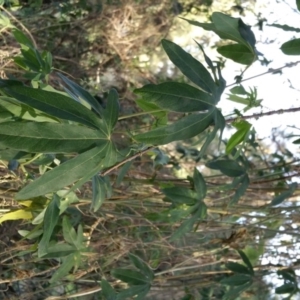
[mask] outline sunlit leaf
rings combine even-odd
[[[234,148],[239,144],[244,141],[245,138],[250,130],[252,125],[246,121],[242,120],[244,121],[239,122],[239,124],[234,127],[237,127],[238,129],[230,138],[227,143],[226,148],[226,153],[229,154],[232,150]]]
[[[21,209],[17,210],[5,213],[0,217],[0,224],[4,222],[4,221],[13,220],[18,220],[20,219],[25,220],[29,220],[33,218],[32,212],[29,210],[24,209]]]

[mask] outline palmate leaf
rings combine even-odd
[[[170,125],[165,126],[152,130],[148,132],[135,135],[134,138],[139,142],[156,145],[160,145],[167,144],[174,141],[187,139],[193,137],[202,132],[210,125],[212,124],[214,117],[214,110],[211,110],[206,113],[200,114],[193,114],[189,115]]]
[[[161,84],[156,85],[152,84],[147,85],[142,88],[135,90],[135,93],[139,94],[142,98],[148,102],[156,104],[160,108],[170,111],[181,112],[193,112],[206,110],[212,108],[214,105],[215,100],[214,100],[213,96],[194,87],[184,83],[170,82],[166,82]]]
[[[106,166],[105,157],[108,153],[108,143],[103,145],[99,146],[80,154],[74,158],[73,158],[49,171],[28,185],[16,194],[16,199],[19,200],[23,199],[27,199],[52,192],[56,191],[73,183],[78,180],[82,179],[86,173],[89,173],[89,179],[100,170]]]
[[[18,101],[55,117],[67,120],[74,121],[86,125],[90,127],[96,128],[101,130],[103,127],[101,120],[92,112],[87,108],[75,101],[70,98],[59,93],[52,92],[41,90],[19,85],[19,84],[14,85],[13,83],[8,80],[0,80],[0,90],[6,94],[18,100]]]
[[[216,87],[213,79],[210,74],[207,70],[201,63],[175,43],[167,40],[162,40],[162,45],[167,54],[172,62],[180,69],[182,73],[194,83],[202,89],[207,92],[213,94]]]
[[[96,144],[108,142],[106,138],[101,132],[86,127],[66,124],[35,122],[20,122],[17,121],[13,122],[2,123],[0,127],[0,148],[5,148],[7,147],[16,150],[25,151],[33,153],[62,153],[79,152],[85,149],[88,149]]]

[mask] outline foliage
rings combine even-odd
[[[222,137],[227,118],[217,106],[226,87],[219,63],[214,63],[206,54],[201,45],[197,43],[208,68],[178,45],[166,39],[162,39],[162,46],[171,61],[189,81],[188,83],[171,81],[155,84],[148,84],[134,90],[139,107],[145,110],[139,116],[150,116],[156,123],[145,129],[139,126],[121,132],[127,137],[127,142],[120,145],[118,138],[123,119],[135,119],[136,114],[121,115],[119,94],[113,87],[108,93],[105,105],[100,104],[89,91],[54,69],[51,52],[38,50],[33,40],[24,32],[12,26],[11,32],[20,46],[20,53],[13,58],[15,64],[22,69],[22,78],[0,79],[0,134],[1,158],[11,165],[17,164],[21,173],[19,186],[12,197],[21,208],[7,212],[0,221],[22,219],[27,222],[25,229],[18,232],[26,242],[24,250],[16,252],[18,256],[28,257],[47,273],[45,289],[65,285],[65,291],[75,297],[76,293],[68,292],[69,285],[89,274],[89,283],[96,283],[91,292],[104,299],[144,299],[151,289],[164,283],[164,277],[178,285],[175,278],[182,276],[187,299],[192,292],[191,286],[199,279],[189,275],[187,271],[196,267],[190,264],[183,268],[179,262],[164,270],[160,265],[162,256],[180,255],[178,249],[185,246],[185,251],[201,244],[204,251],[186,259],[196,264],[202,256],[207,256],[208,265],[219,260],[215,277],[207,276],[201,285],[195,286],[196,293],[222,299],[237,299],[272,272],[257,262],[264,251],[265,240],[271,232],[278,229],[281,223],[269,223],[268,213],[281,211],[279,205],[297,192],[297,183],[289,183],[287,153],[277,154],[283,163],[261,168],[262,154],[256,156],[258,145],[252,125],[243,119],[242,111],[238,111],[232,126],[236,131],[226,142]],[[209,24],[186,20],[191,24],[216,33],[222,39],[236,42],[217,48],[220,54],[249,68],[258,57],[253,31],[241,20],[215,11]],[[170,161],[162,146],[172,142],[193,141],[201,137],[201,146],[194,157],[203,166],[191,168],[188,178],[174,180],[157,176],[158,170]],[[244,195],[264,180],[270,180],[274,185],[265,187],[276,195],[257,208],[256,213],[262,217],[261,228],[250,222],[251,234],[259,240],[255,247],[247,247],[247,232],[234,212],[248,206]],[[229,99],[246,105],[245,111],[261,104],[255,88],[247,92],[237,78],[236,86],[230,90]],[[288,294],[290,298],[299,291],[294,268],[274,268],[285,283],[274,290],[278,294]],[[104,258],[99,258],[105,242],[101,234],[109,236],[109,230],[121,236],[131,228],[135,239],[131,245],[120,245],[116,251],[110,251],[108,242]],[[144,167],[141,158],[152,156],[155,168],[151,178],[132,178],[137,188],[132,192],[126,184],[134,164]],[[205,231],[206,224],[213,225],[217,220],[235,224],[238,229],[230,231],[228,236]],[[93,238],[93,232],[101,222],[107,222],[112,212],[116,224],[109,224],[110,228],[100,233],[100,247]],[[284,54],[300,55],[297,38],[280,46]],[[96,220],[96,224],[90,224],[81,208],[88,203],[91,214]],[[64,91],[51,84],[52,75],[61,80]],[[91,197],[79,197],[85,186],[91,187]],[[204,176],[201,167],[205,167],[213,176]],[[207,150],[216,144],[217,155]],[[253,219],[249,211],[245,208],[247,220]],[[261,164],[258,170],[252,168],[253,163]],[[147,189],[157,194],[154,198],[148,194]],[[159,242],[160,246],[150,247],[146,245]],[[219,206],[217,197],[225,199]],[[206,274],[215,273],[203,268]],[[74,8],[73,13],[83,12]],[[126,187],[119,193],[119,186]],[[216,190],[214,178],[218,179]],[[141,243],[142,249],[134,244]],[[118,215],[126,216],[118,219]]]

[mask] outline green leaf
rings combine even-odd
[[[135,267],[149,279],[149,284],[154,278],[154,273],[146,263],[138,257],[137,256],[130,253],[129,256],[130,261],[134,264]]]
[[[141,285],[148,284],[149,282],[149,280],[140,272],[134,270],[126,269],[121,269],[117,268],[112,270],[111,273],[112,276],[123,281],[124,282],[128,283],[130,285]]]
[[[235,193],[229,204],[229,205],[233,205],[237,203],[240,198],[244,195],[250,183],[250,182],[249,178],[247,174],[244,174],[242,177],[241,183],[239,187],[237,188]]]
[[[147,85],[142,88],[134,90],[136,91],[134,92],[142,96],[144,100],[155,104],[161,108],[169,111],[184,112],[192,112],[201,111],[209,109],[214,106],[214,98],[209,94],[200,90],[189,85],[184,83],[172,82],[166,82],[161,84],[156,85],[152,84]]]
[[[103,177],[99,176],[100,175],[96,175],[92,177],[92,187],[93,193],[91,207],[95,213],[99,209],[103,203],[105,199],[106,195],[105,181],[104,181]]]
[[[194,205],[197,201],[197,196],[198,196],[196,192],[190,189],[183,187],[170,187],[172,188],[168,188],[162,189],[162,191],[166,197],[168,197],[171,201],[173,203],[176,205],[186,204],[187,205]]]
[[[66,77],[62,74],[61,73],[57,73],[58,75],[71,90],[72,91],[71,94],[75,95],[78,100],[81,99],[87,103],[101,116],[102,116],[102,111],[103,109],[97,100],[92,96],[85,90],[77,84]]]
[[[285,31],[291,31],[299,33],[300,32],[300,28],[293,27],[285,24],[286,25],[276,24],[266,24],[267,26],[274,27],[281,29]]]
[[[111,285],[110,286],[109,282],[103,279],[101,281],[102,294],[104,298],[104,299],[109,300],[117,300],[117,295],[115,291]]]
[[[252,276],[253,274],[254,276],[254,272],[253,267],[249,259],[245,253],[241,250],[237,250],[243,261],[250,271]]]
[[[297,9],[300,11],[300,0],[296,0]]]
[[[277,273],[280,277],[281,275],[284,280],[292,282],[296,284],[297,282],[297,277],[294,270],[292,269],[281,269],[283,270],[278,270]]]
[[[82,153],[75,157],[47,172],[43,175],[25,187],[19,192],[15,195],[17,200],[27,199],[52,192],[56,191],[71,184],[77,180],[80,180],[89,170],[89,174],[94,173],[88,178],[90,178],[95,174],[101,169],[103,168],[105,164],[104,159],[107,154],[108,149],[107,145],[101,145]]]
[[[235,125],[234,126],[238,128],[238,131],[233,134],[230,138],[226,146],[226,154],[228,154],[239,144],[244,141],[245,137],[246,137],[250,130],[252,125],[246,121],[242,120],[244,121],[240,121],[239,124]]]
[[[47,250],[54,228],[56,225],[58,221],[59,217],[59,202],[60,200],[56,193],[54,194],[52,199],[47,208],[45,212],[44,218],[43,229],[44,230],[42,238],[38,246],[38,257],[41,257],[47,254]]]
[[[199,200],[203,200],[205,198],[207,191],[206,183],[202,175],[198,170],[197,168],[194,168],[193,180],[194,184],[195,191],[196,191],[199,198]]]
[[[214,109],[208,112],[201,114],[193,114],[189,115],[170,125],[164,126],[150,131],[145,133],[139,134],[133,137],[139,142],[150,144],[159,145],[167,144],[171,142],[179,140],[184,140],[193,137],[202,132],[213,122]]]
[[[233,262],[230,262],[226,264],[226,268],[236,273],[238,273],[252,275],[252,273],[248,268],[241,264]]]
[[[289,55],[300,55],[300,39],[298,38],[299,39],[294,39],[284,43],[285,44],[282,44],[280,48],[284,54]]]
[[[218,53],[219,53],[225,57],[230,59],[238,63],[248,65],[252,64],[256,59],[256,55],[246,46],[242,44],[230,44],[232,45],[227,45],[218,47],[217,49]]]
[[[121,182],[123,181],[124,177],[130,168],[133,163],[133,160],[127,162],[119,169],[116,181],[116,183],[115,183],[117,187],[120,186]],[[0,154],[1,155],[1,151]],[[1,159],[1,156],[0,157]]]
[[[239,18],[238,23],[238,29],[241,36],[249,45],[252,50],[256,49],[255,48],[256,41],[255,36],[251,29],[251,26],[245,24],[242,19]]]
[[[240,274],[236,274],[238,275],[234,275],[227,278],[222,279],[220,282],[222,284],[232,286],[239,286],[252,282],[252,277],[248,275]]]
[[[123,290],[118,294],[117,299],[120,300],[124,300],[129,298],[129,296],[131,300],[133,296],[138,295],[133,299],[136,300],[144,300],[146,295],[149,291],[151,287],[149,284],[145,284],[141,285],[131,286],[130,288]]]
[[[279,195],[274,198],[270,204],[271,206],[275,206],[280,204],[285,200],[291,197],[297,188],[297,183],[293,182],[293,183],[289,185],[289,189],[286,191],[285,191]]]
[[[66,215],[64,215],[63,218],[63,232],[64,240],[68,243],[75,246],[77,245],[77,235],[75,230],[71,224],[69,217]]]
[[[3,91],[7,94],[15,98],[19,101],[34,108],[53,116],[59,118],[77,122],[85,125],[99,129],[103,126],[100,119],[98,119],[96,115],[88,109],[70,98],[58,93],[46,91],[18,85],[13,85],[8,81],[0,80],[0,82],[3,87],[0,88]]]
[[[68,244],[64,243],[56,243],[52,245],[50,244],[47,249],[47,254],[43,255],[43,259],[47,258],[51,259],[52,258],[59,258],[67,256],[70,254],[75,253],[77,250],[75,246],[73,245]]]
[[[21,31],[16,28],[15,27],[12,31],[12,32],[14,36],[14,37],[19,44],[26,46],[30,48],[34,48],[34,46],[30,39]]]
[[[69,274],[70,270],[73,268],[76,263],[77,255],[75,254],[71,254],[64,258],[62,263],[58,270],[57,269],[49,281],[50,283],[54,283],[56,282],[64,277]]]
[[[201,63],[175,43],[164,39],[162,41],[162,45],[167,54],[172,62],[180,69],[183,74],[202,89],[207,92],[213,94],[216,87],[213,79],[210,74],[207,70]]]
[[[296,285],[293,283],[286,283],[281,286],[276,288],[275,291],[276,294],[290,294],[296,292],[298,290]]]
[[[235,161],[234,160],[220,159],[221,160],[217,160],[206,163],[206,166],[209,168],[221,171],[224,174],[231,177],[237,177],[243,175],[245,172],[244,168],[242,167]]]
[[[90,148],[96,144],[103,143],[108,140],[98,131],[86,127],[67,124],[28,122],[20,122],[17,121],[13,122],[1,123],[0,130],[0,147],[3,148],[7,147],[12,149],[30,152],[33,153],[63,153],[78,152]]]
[[[107,129],[106,133],[109,135],[112,131],[116,124],[118,120],[119,111],[119,107],[118,94],[116,90],[115,89],[111,89],[108,96],[107,101],[107,105],[104,111],[103,112],[103,118],[105,123],[107,127]]]
[[[13,98],[5,96],[0,96],[0,105],[3,107],[15,116],[15,117],[20,118],[23,120],[26,120],[38,122],[53,122],[58,123],[60,119],[53,117],[34,109],[33,108],[19,102]]]
[[[174,241],[179,238],[183,236],[185,233],[190,232],[193,230],[194,225],[198,220],[202,219],[206,216],[207,208],[204,202],[201,201],[201,203],[198,203],[196,207],[197,210],[193,213],[191,217],[182,222],[182,223],[179,227],[171,236],[170,241]]]

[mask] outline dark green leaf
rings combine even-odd
[[[59,258],[67,256],[72,253],[75,253],[77,250],[75,246],[73,245],[68,244],[64,243],[56,243],[53,245],[50,244],[47,249],[47,254],[43,255],[43,259],[46,258],[50,258],[48,259],[55,258]]]
[[[242,177],[241,183],[239,187],[237,189],[234,195],[229,204],[229,205],[233,205],[237,203],[240,198],[244,195],[250,183],[250,182],[249,178],[247,174],[244,174]]]
[[[133,137],[138,141],[149,144],[160,145],[167,144],[174,141],[187,139],[193,137],[202,132],[213,122],[214,109],[208,112],[203,114],[193,114],[189,115],[170,125],[161,127],[148,132],[139,134]]]
[[[119,107],[118,94],[116,90],[115,89],[111,89],[109,93],[107,101],[107,105],[104,111],[103,112],[103,118],[105,123],[107,127],[106,133],[109,135],[112,131],[116,124],[118,120],[119,111]]]
[[[230,44],[232,45],[228,45],[222,46],[217,48],[218,53],[219,53],[225,57],[231,59],[236,62],[242,64],[249,65],[253,63],[256,59],[256,55],[246,46],[241,44]]]
[[[226,268],[236,273],[240,273],[245,274],[252,275],[252,272],[246,267],[245,266],[238,263],[232,262],[230,262],[226,264]]]
[[[237,162],[233,160],[221,159],[222,160],[217,160],[206,163],[206,166],[209,168],[221,171],[224,174],[231,177],[237,177],[243,175],[245,172],[244,168],[240,166]]]
[[[183,74],[202,89],[207,92],[213,94],[216,87],[214,82],[210,74],[207,70],[201,63],[175,43],[167,40],[162,40],[162,44],[164,49],[172,62],[180,69]]]
[[[102,279],[101,282],[102,294],[104,298],[104,299],[109,300],[117,300],[117,295],[115,291],[111,285],[106,280]]]
[[[255,48],[256,41],[255,36],[251,29],[251,27],[245,24],[242,20],[243,19],[239,19],[238,22],[238,29],[241,36],[250,46],[252,49],[256,49]]]
[[[113,269],[111,272],[112,276],[123,281],[124,282],[128,283],[130,285],[141,285],[148,284],[149,281],[141,272],[133,270],[127,269]]]
[[[104,177],[98,176],[100,175],[96,175],[92,177],[92,187],[93,193],[91,207],[95,213],[99,208],[100,208],[104,201],[106,196],[105,182],[103,178]]]
[[[300,138],[294,141],[293,140],[293,144],[300,144]]]
[[[170,239],[170,241],[174,241],[179,238],[183,236],[185,233],[190,232],[193,230],[194,225],[198,220],[203,219],[206,215],[207,208],[204,202],[201,201],[196,207],[197,210],[193,213],[191,217],[182,222],[182,223],[179,227],[172,235]]]
[[[288,190],[283,192],[279,195],[274,198],[270,204],[271,206],[275,206],[280,204],[285,200],[291,197],[297,188],[297,183],[293,182],[295,183],[290,184]]]
[[[280,277],[281,275],[283,279],[287,281],[289,281],[296,284],[297,282],[297,277],[294,270],[292,269],[281,269],[283,270],[278,270],[277,273]]]
[[[293,283],[286,283],[281,286],[276,288],[275,291],[276,294],[286,294],[295,293],[293,292],[297,291],[297,286]]]
[[[197,168],[194,168],[193,180],[194,184],[195,191],[196,191],[198,196],[200,200],[203,200],[205,198],[207,191],[206,183],[202,175],[198,170]]]
[[[131,286],[130,288],[123,290],[118,294],[117,299],[119,300],[132,299],[133,296],[138,295],[133,299],[138,300],[143,300],[145,299],[145,295],[149,292],[151,286],[148,284],[145,284],[141,285]]]
[[[45,212],[44,218],[43,229],[43,235],[41,241],[39,242],[38,249],[38,256],[41,257],[46,254],[47,254],[47,250],[54,228],[56,225],[58,221],[59,217],[59,202],[60,200],[57,194],[54,194],[52,199],[47,208]]]
[[[64,277],[69,274],[70,271],[74,266],[76,262],[76,258],[77,258],[75,254],[71,254],[67,256],[67,257],[63,259],[63,263],[61,265],[58,270],[56,270],[49,282],[51,283],[55,283],[56,282]]]
[[[67,124],[63,124],[38,122],[17,122],[11,122],[1,123],[0,130],[0,147],[3,148],[7,147],[12,149],[25,151],[35,153],[63,153],[78,152],[90,148],[94,145],[108,141],[100,132],[86,127]]]
[[[121,182],[123,181],[124,177],[130,168],[133,163],[133,160],[126,162],[119,170],[118,175],[116,181],[116,186],[120,186]]]
[[[214,101],[213,96],[209,94],[189,85],[184,83],[172,82],[167,82],[157,85],[151,84],[147,85],[140,89],[136,89],[135,92],[143,97],[143,99],[151,103],[155,104],[161,108],[169,111],[184,112],[193,112],[206,110],[214,106]]]
[[[77,122],[85,125],[99,129],[103,126],[100,119],[98,119],[96,115],[88,109],[70,98],[63,95],[59,93],[46,91],[18,85],[10,85],[8,82],[7,86],[1,88],[5,93],[15,98],[19,101],[28,105],[45,113],[59,118]],[[2,84],[4,82],[1,80]]]
[[[298,38],[299,39],[294,39],[284,43],[285,44],[282,44],[280,49],[281,49],[284,54],[289,55],[300,55],[300,39]]]
[[[248,275],[241,274],[237,274],[221,280],[220,283],[223,284],[231,286],[239,286],[243,285],[252,281],[252,277]]]
[[[246,265],[247,266],[251,273],[251,275],[254,275],[253,267],[249,259],[245,253],[241,250],[237,250],[243,261]]]
[[[102,111],[103,109],[97,100],[92,96],[85,90],[77,84],[66,77],[60,73],[58,73],[58,75],[71,90],[74,95],[83,100],[87,103],[101,116],[102,116]]]
[[[77,235],[75,230],[72,225],[68,216],[66,215],[64,215],[63,218],[63,232],[64,240],[68,243],[76,246],[77,242]]]
[[[77,180],[82,179],[87,172],[95,174],[90,175],[89,179],[100,170],[104,167],[105,163],[104,158],[107,154],[108,149],[107,145],[103,145],[94,148],[81,154],[74,158],[67,161],[51,170],[47,172],[17,193],[16,198],[17,200],[27,199],[52,192],[56,191],[71,184]]]
[[[276,24],[265,24],[268,26],[275,27],[281,29],[285,31],[291,31],[299,33],[300,32],[300,28],[293,27],[285,24],[286,25]]]
[[[19,44],[26,46],[30,48],[34,48],[34,46],[30,39],[21,31],[16,28],[15,27],[12,31],[13,34],[15,39],[16,39]]]
[[[177,205],[183,204],[190,205],[194,205],[197,201],[197,193],[196,193],[190,189],[182,187],[170,187],[172,188],[168,188],[162,189],[162,191],[165,195],[167,197],[171,200],[171,202]]]
[[[300,0],[296,0],[297,9],[300,11]]]
[[[149,279],[149,284],[154,278],[154,272],[150,268],[145,262],[135,255],[131,254],[129,254],[130,261],[134,264],[135,267]]]

